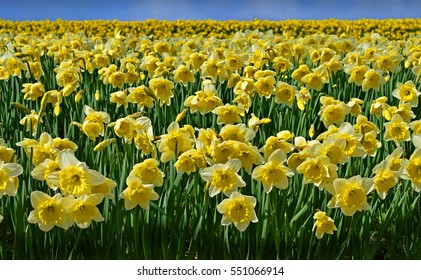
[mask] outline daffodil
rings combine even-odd
[[[150,201],[158,200],[159,196],[154,190],[152,184],[145,184],[136,176],[129,176],[126,180],[127,187],[120,195],[121,198],[124,199],[125,205],[125,210],[130,210],[134,208],[138,205],[145,210],[149,210],[150,206]]]
[[[180,154],[192,148],[194,140],[190,134],[184,132],[177,122],[172,122],[168,127],[167,131],[168,133],[161,136],[157,143],[157,147],[161,155],[161,162],[167,162],[173,158],[177,157]]]
[[[402,178],[406,179],[411,181],[411,185],[413,189],[417,192],[421,192],[421,148],[417,148],[412,154],[408,161],[403,161],[402,163],[403,171]]]
[[[384,124],[385,128],[384,140],[387,141],[393,140],[397,145],[403,141],[409,141],[410,139],[409,125],[405,122],[404,121],[400,115],[397,114],[392,117],[391,121]]]
[[[11,196],[15,196],[17,192],[18,184],[17,177],[23,173],[23,167],[20,165],[16,163],[6,163],[1,160],[0,161],[0,197],[4,196],[5,195]]]
[[[262,156],[260,154],[257,148],[258,147],[253,146],[249,143],[245,143],[236,141],[235,146],[234,144],[234,149],[230,155],[229,155],[228,159],[233,159],[235,158],[240,160],[241,162],[241,167],[250,175],[253,165],[258,165],[263,164],[264,160]]]
[[[377,193],[380,197],[381,199],[385,199],[386,196],[389,190],[393,188],[398,183],[401,172],[399,171],[394,171],[390,169],[389,163],[386,159],[378,165],[374,168],[373,167],[373,172],[375,175],[373,178],[374,187]]]
[[[244,109],[235,105],[227,104],[216,107],[212,112],[217,115],[217,123],[220,124],[229,124],[240,123],[242,122],[241,118],[244,114]]]
[[[42,181],[46,181],[48,187],[54,190],[56,190],[58,186],[59,185],[54,185],[48,178],[48,176],[52,173],[60,170],[60,165],[58,161],[47,158],[40,164],[36,166],[35,167],[31,173],[31,175],[34,179]]]
[[[217,207],[217,211],[223,215],[221,222],[222,225],[225,226],[232,224],[241,232],[245,231],[248,226],[249,226],[250,222],[257,223],[258,221],[254,208],[256,204],[256,198],[252,196],[245,196],[236,191],[231,193],[230,197],[223,200]]]
[[[420,91],[418,91],[413,81],[409,80],[411,81],[408,81],[403,84],[399,82],[397,82],[396,89],[392,91],[392,95],[400,100],[401,102],[406,103],[410,103],[413,107],[417,107],[418,106],[418,102],[419,96],[421,93]]]
[[[258,166],[253,170],[252,177],[254,180],[262,182],[263,187],[265,192],[268,193],[275,187],[279,189],[286,189],[288,186],[288,177],[292,177],[295,173],[283,164],[286,162],[286,156],[284,152],[279,149],[272,153],[267,162],[263,165]]]
[[[154,78],[149,81],[149,85],[150,87],[153,91],[157,99],[159,100],[160,106],[163,106],[165,103],[168,107],[171,103],[171,99],[173,96],[173,92],[174,84],[173,82],[162,77],[157,77],[159,78]]]
[[[94,194],[103,194],[105,198],[112,199],[114,199],[114,194],[112,193],[112,189],[114,189],[117,185],[118,184],[114,181],[108,178],[105,178],[103,183],[96,185],[92,185],[91,188],[91,193]]]
[[[55,226],[57,226],[66,230],[71,227],[74,222],[67,211],[65,207],[66,203],[74,199],[72,196],[64,197],[59,193],[58,193],[52,197],[42,192],[38,191],[31,192],[30,198],[31,204],[34,209],[30,213],[28,217],[28,222],[30,223],[37,224],[41,230],[46,232],[50,230]]]
[[[325,233],[329,234],[333,234],[333,232],[337,230],[337,229],[334,223],[333,219],[326,215],[326,212],[318,210],[314,215],[313,218],[316,220],[312,230],[316,229],[316,238],[321,239]]]
[[[255,131],[250,128],[248,128],[243,124],[231,125],[233,124],[228,124],[224,126],[223,126],[220,131],[220,136],[221,136],[223,140],[233,140],[241,142],[249,142],[254,138],[256,134]]]
[[[104,197],[104,194],[90,194],[88,195],[83,195],[75,199],[67,199],[63,204],[67,211],[70,217],[80,229],[85,229],[91,225],[92,221],[99,222],[105,221],[96,205],[101,203]]]
[[[105,177],[98,172],[94,170],[89,169],[85,163],[79,161],[70,150],[64,150],[59,153],[58,158],[59,163],[60,171],[53,172],[48,175],[47,180],[49,180],[51,184],[58,187],[64,195],[73,195],[77,197],[82,195],[86,195],[91,193],[91,186],[98,185],[104,183]]]
[[[363,91],[367,91],[370,89],[374,89],[372,90],[378,91],[380,90],[380,86],[386,83],[386,81],[381,72],[377,70],[373,69],[370,69],[365,72],[364,76],[364,80],[362,82],[362,89]]]
[[[232,159],[223,164],[219,163],[201,170],[200,175],[209,185],[209,195],[212,197],[222,192],[227,196],[230,196],[233,192],[237,191],[239,187],[245,187],[246,184],[239,174],[237,174],[241,167],[241,161],[238,159]]]
[[[145,184],[151,184],[155,186],[161,187],[163,184],[165,175],[159,168],[159,161],[153,158],[149,158],[140,163],[134,165],[129,175],[132,175],[138,177]]]
[[[357,211],[369,210],[370,206],[367,201],[367,196],[373,189],[373,179],[363,178],[358,175],[348,179],[340,178],[333,181],[333,198],[329,202],[327,207],[337,207],[341,208],[343,214],[347,216],[351,216]]]
[[[0,161],[3,161],[4,163],[8,163],[12,161],[15,151],[7,146],[5,141],[1,138],[0,139]]]
[[[298,173],[303,174],[304,178],[304,184],[312,183],[316,186],[320,186],[325,178],[329,176],[328,164],[331,164],[329,158],[325,156],[319,156],[315,158],[308,158],[301,163],[296,169]]]

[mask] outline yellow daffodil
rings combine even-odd
[[[227,196],[230,196],[233,192],[237,191],[239,187],[245,187],[246,184],[243,180],[240,175],[237,174],[241,167],[241,161],[238,159],[232,159],[223,164],[219,163],[201,170],[200,175],[206,182],[210,184],[209,189],[209,195],[212,197],[222,192]]]
[[[254,210],[256,203],[256,198],[249,196],[245,196],[236,191],[231,193],[230,197],[223,200],[217,207],[218,212],[223,215],[221,223],[224,227],[225,226],[232,224],[241,232],[245,231],[248,226],[249,226],[250,222],[257,223],[258,219]]]
[[[79,161],[70,150],[64,150],[59,153],[58,156],[60,171],[53,172],[49,174],[47,178],[51,183],[53,185],[58,187],[64,195],[73,195],[77,197],[87,194],[86,195],[91,193],[91,186],[98,185],[104,183],[105,177],[98,172],[90,169],[88,167],[85,163]]]
[[[104,197],[104,194],[91,194],[87,195],[83,195],[75,199],[69,199],[62,203],[67,210],[70,217],[80,229],[85,229],[91,225],[92,221],[99,222],[105,221],[96,205],[101,203]]]
[[[333,181],[333,198],[328,202],[328,207],[337,207],[341,208],[343,214],[347,216],[351,216],[357,211],[369,210],[370,206],[367,201],[367,195],[372,191],[373,187],[373,179],[363,178],[358,175],[347,179],[339,178]]]
[[[5,195],[11,196],[15,196],[17,192],[18,186],[18,181],[17,177],[23,173],[23,167],[20,165],[16,163],[6,163],[1,160],[0,161],[0,197],[4,196]]]
[[[316,238],[321,239],[325,233],[329,234],[333,234],[333,231],[336,231],[337,229],[334,223],[333,219],[326,215],[326,212],[318,210],[314,215],[313,218],[316,220],[312,230],[316,229]]]
[[[121,198],[124,199],[125,205],[125,210],[130,210],[134,208],[138,205],[145,210],[149,210],[150,206],[150,201],[158,200],[159,196],[154,190],[152,184],[145,184],[136,176],[129,176],[126,181],[127,187],[120,195]]]
[[[132,175],[137,177],[142,180],[143,183],[147,184],[151,184],[155,186],[161,187],[163,184],[165,175],[159,168],[159,161],[153,158],[149,158],[151,159],[147,159],[140,163],[134,165],[132,170],[129,175]]]
[[[409,141],[410,139],[409,125],[405,122],[404,121],[400,115],[397,114],[392,117],[391,121],[384,124],[385,128],[384,140],[387,141],[393,140],[397,145],[403,141]]]
[[[272,189],[274,187],[281,189],[286,189],[288,186],[288,177],[292,177],[294,174],[294,172],[285,166],[286,156],[284,152],[279,149],[272,153],[267,162],[263,165],[258,166],[253,170],[252,177],[254,180],[262,182],[263,187],[265,192],[269,193]]]
[[[402,162],[403,171],[402,178],[406,179],[411,181],[411,185],[413,189],[417,192],[421,192],[421,148],[417,148],[412,154],[409,160],[407,160]]]
[[[64,197],[59,193],[51,197],[43,192],[35,191],[31,193],[30,200],[31,204],[34,209],[30,213],[28,217],[28,222],[30,223],[37,224],[41,230],[46,232],[51,230],[55,225],[66,230],[71,227],[74,222],[70,216],[65,206],[66,202],[70,201],[74,199],[73,197]]]

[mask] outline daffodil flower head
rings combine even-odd
[[[241,118],[244,114],[244,109],[235,105],[228,104],[224,104],[226,105],[216,107],[212,112],[217,115],[217,123],[220,124],[229,124],[240,123],[242,122]]]
[[[292,177],[295,173],[283,164],[286,162],[286,156],[284,152],[280,149],[279,149],[272,153],[267,162],[263,165],[258,166],[253,170],[252,177],[254,180],[262,182],[263,187],[265,192],[268,193],[275,187],[279,189],[286,189],[288,186],[288,177]]]
[[[371,192],[373,188],[373,180],[368,178],[363,178],[358,175],[347,179],[339,178],[333,181],[334,196],[328,204],[328,207],[338,207],[342,209],[343,214],[347,216],[351,216],[357,211],[369,210],[370,206],[367,201],[367,194]]]
[[[201,177],[207,182],[210,183],[209,190],[209,195],[212,197],[222,192],[227,196],[230,196],[232,192],[237,191],[239,187],[245,187],[246,184],[239,174],[237,174],[241,167],[241,161],[238,159],[232,159],[223,164],[219,163],[214,165],[210,167],[204,168],[200,173]]]
[[[256,199],[252,196],[245,196],[236,191],[231,193],[230,197],[223,200],[217,207],[217,211],[223,215],[221,222],[222,226],[227,226],[233,224],[238,230],[242,232],[246,230],[250,223],[257,223],[258,221],[254,208],[256,204]]]
[[[149,210],[150,206],[150,201],[158,200],[159,196],[154,190],[152,184],[145,184],[136,176],[132,176],[128,175],[130,176],[126,179],[127,188],[119,195],[125,202],[125,206],[126,210],[130,210],[134,208],[138,205],[145,210]]]
[[[88,228],[91,225],[92,221],[101,222],[105,220],[96,206],[101,203],[105,195],[96,193],[98,194],[83,195],[75,199],[68,199],[63,202],[63,204],[69,214],[71,218],[79,228],[84,229]]]
[[[0,161],[2,161],[5,163],[11,162],[13,158],[15,151],[7,146],[5,141],[1,138],[0,139]]]
[[[384,124],[385,128],[384,140],[387,141],[393,140],[396,144],[400,144],[403,141],[409,141],[410,139],[409,125],[405,122],[399,114],[395,114],[392,118],[391,121]]]
[[[392,91],[392,95],[400,100],[400,102],[405,103],[410,103],[412,107],[416,107],[418,106],[418,102],[419,96],[421,92],[417,90],[415,85],[413,81],[408,81],[403,84],[399,82],[397,82],[396,89]]]
[[[163,179],[165,175],[159,168],[159,161],[154,158],[149,158],[140,163],[134,165],[129,175],[132,175],[137,177],[145,184],[151,184],[155,186],[161,187],[163,184]]]
[[[312,157],[308,158],[296,168],[297,172],[303,174],[304,178],[304,184],[312,183],[316,186],[320,186],[324,179],[329,176],[328,166],[330,162],[329,158],[324,156],[319,156],[315,158]]]
[[[321,239],[325,233],[329,234],[333,234],[333,232],[337,230],[337,229],[334,223],[333,219],[326,215],[326,212],[318,210],[314,215],[313,218],[316,220],[312,230],[316,229],[316,238]]]
[[[98,172],[90,169],[88,167],[85,163],[79,161],[70,150],[64,150],[59,153],[58,158],[59,163],[60,171],[53,172],[49,174],[47,178],[53,185],[58,187],[64,195],[71,195],[78,197],[82,195],[86,195],[91,193],[91,186],[98,185],[104,183],[105,177]]]
[[[412,154],[409,160],[401,162],[404,170],[403,171],[402,178],[406,179],[411,181],[411,185],[413,189],[417,192],[421,192],[421,148],[417,148]]]
[[[365,92],[369,90],[369,89],[373,89],[374,91],[378,91],[380,90],[380,86],[386,83],[386,79],[382,76],[382,72],[380,70],[370,69],[365,72],[364,76],[364,80],[362,82],[362,90]]]
[[[389,162],[386,160],[384,160],[373,169],[373,171],[376,175],[373,178],[374,187],[377,193],[380,197],[381,199],[385,199],[388,192],[391,189],[398,183],[401,172],[399,171],[395,171],[391,170],[389,166]]]
[[[16,194],[18,185],[16,185],[17,179],[17,177],[23,173],[23,169],[22,166],[16,163],[6,163],[1,160],[0,161],[0,198],[5,195],[11,196],[15,196]]]
[[[28,222],[30,223],[37,224],[41,230],[46,232],[50,230],[55,226],[57,226],[66,230],[71,227],[74,222],[67,211],[65,206],[67,202],[72,201],[74,198],[70,196],[68,197],[64,197],[59,193],[52,197],[42,192],[38,191],[35,191],[31,193],[30,201],[31,199],[31,204],[34,209],[30,213],[28,217]]]

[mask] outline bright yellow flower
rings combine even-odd
[[[398,114],[397,114],[392,117],[391,121],[384,124],[385,128],[384,140],[387,141],[393,140],[397,145],[403,141],[409,141],[410,139],[409,125],[405,122],[403,121],[402,117]]]
[[[345,155],[352,157],[363,157],[366,155],[365,150],[361,143],[363,136],[362,134],[359,134],[355,132],[353,127],[350,123],[346,122],[340,125],[337,133],[331,135],[336,138],[341,138],[345,140],[346,144],[344,151]]]
[[[87,194],[86,195],[91,193],[91,186],[98,185],[104,183],[105,177],[98,172],[93,170],[89,169],[85,163],[79,161],[70,150],[64,150],[59,153],[58,158],[60,171],[53,172],[48,175],[47,180],[50,180],[51,184],[58,187],[64,195],[73,195],[77,197]]]
[[[409,160],[405,161],[402,162],[402,166],[404,169],[402,176],[402,178],[406,179],[411,181],[411,185],[413,189],[417,192],[421,192],[421,148],[417,148],[412,154]]]
[[[15,196],[17,192],[18,184],[17,177],[23,173],[23,169],[22,166],[16,163],[4,163],[1,159],[0,161],[0,198],[5,195],[11,196]]]
[[[373,169],[373,173],[376,175],[373,177],[374,187],[381,199],[385,199],[386,196],[389,190],[393,188],[398,183],[401,172],[391,170],[389,166],[389,162],[386,160],[384,160]]]
[[[182,83],[185,87],[189,83],[191,83],[195,81],[195,78],[192,72],[188,66],[184,65],[180,65],[173,73],[174,73],[174,79],[173,77],[174,82],[178,83]]]
[[[372,101],[372,103],[370,107],[370,114],[374,114],[378,118],[380,117],[381,113],[389,107],[390,106],[386,103],[388,99],[384,96],[378,98],[377,99]]]
[[[104,194],[91,194],[89,195],[85,195],[81,196],[76,199],[71,199],[67,200],[63,203],[71,218],[76,224],[79,228],[84,229],[88,228],[91,225],[92,221],[101,222],[105,220],[96,206],[101,203],[104,198]]]
[[[125,90],[121,91],[117,91],[110,94],[110,101],[111,103],[115,103],[117,104],[117,108],[121,106],[123,106],[126,108],[128,107],[128,103],[129,101]]]
[[[50,230],[55,226],[57,226],[66,230],[71,227],[74,221],[72,220],[65,207],[65,204],[69,201],[73,200],[73,197],[64,197],[59,193],[52,197],[42,192],[38,191],[35,191],[31,193],[30,201],[31,199],[31,204],[34,209],[30,213],[28,219],[29,223],[37,224],[41,230],[46,232]]]
[[[139,110],[143,110],[144,107],[151,108],[153,107],[155,98],[154,94],[150,89],[143,85],[136,87],[132,87],[128,89],[129,93],[127,97],[127,102],[134,103],[138,105]]]
[[[306,64],[301,64],[296,70],[295,69],[291,75],[291,77],[300,83],[301,83],[302,79],[305,75],[310,74],[311,72],[309,68]]]
[[[364,135],[372,131],[374,131],[377,135],[380,131],[380,129],[372,122],[368,121],[368,119],[366,116],[362,115],[358,115],[356,121],[356,122],[354,125],[354,130],[356,133]]]
[[[51,182],[48,178],[48,177],[51,173],[56,172],[60,170],[60,167],[59,162],[47,158],[40,164],[36,166],[35,167],[31,173],[31,175],[34,179],[42,181],[46,181],[48,187],[54,190],[56,190],[58,186],[51,183]]]
[[[15,152],[13,149],[7,147],[6,143],[1,137],[0,140],[0,161],[3,161],[4,163],[8,163],[12,161],[13,157],[13,156]]]
[[[245,196],[236,191],[231,193],[230,197],[223,200],[217,207],[219,213],[223,214],[221,224],[225,226],[232,224],[241,232],[245,231],[248,226],[249,226],[250,222],[257,223],[258,219],[254,210],[256,203],[256,199],[251,196]]]
[[[257,148],[258,147],[253,146],[249,143],[245,143],[236,141],[233,152],[229,155],[228,159],[233,159],[238,158],[241,162],[241,166],[249,175],[251,172],[251,168],[252,170],[253,165],[258,165],[263,164],[264,160],[262,156],[260,154]]]
[[[316,220],[314,225],[313,230],[316,229],[316,238],[321,239],[325,233],[329,234],[333,234],[333,231],[336,231],[337,229],[334,223],[333,219],[332,219],[328,216],[327,216],[325,212],[319,210],[314,214],[313,218]]]
[[[202,85],[203,91],[197,91],[194,95],[188,96],[184,102],[184,106],[190,108],[190,112],[193,113],[197,111],[203,115],[209,113],[217,107],[223,105],[222,100],[216,96],[216,89],[213,83],[209,80],[205,80]]]
[[[230,196],[233,192],[237,191],[239,187],[245,187],[246,184],[243,180],[240,175],[237,174],[241,167],[241,161],[238,159],[232,159],[223,164],[219,163],[201,170],[200,175],[206,182],[210,184],[209,189],[209,195],[212,197],[222,192],[227,196]]]
[[[24,83],[23,86],[22,93],[25,93],[24,98],[26,100],[32,100],[32,101],[36,100],[40,97],[45,93],[45,88],[43,84],[39,82],[33,84],[29,83]]]
[[[341,208],[343,214],[347,216],[351,216],[357,211],[369,210],[370,206],[367,201],[367,195],[372,191],[373,187],[373,180],[368,178],[363,178],[358,175],[347,179],[339,178],[333,181],[333,198],[328,202],[328,207],[337,207]]]
[[[262,77],[257,80],[254,84],[255,87],[258,94],[261,96],[268,98],[274,93],[275,93],[275,78],[272,76],[265,76],[267,77]]]
[[[311,73],[307,74],[301,78],[301,81],[305,84],[307,88],[317,90],[315,91],[320,91],[325,83],[329,83],[325,76],[321,69],[322,68],[317,68]]]
[[[114,195],[111,190],[117,186],[117,183],[114,181],[108,178],[105,178],[104,182],[102,184],[96,185],[91,186],[91,193],[94,194],[103,194],[105,198],[112,199],[114,199]]]
[[[183,131],[179,126],[178,122],[172,122],[168,127],[167,134],[161,135],[160,140],[157,141],[157,147],[161,155],[161,161],[165,163],[181,154],[182,153],[192,148],[194,140],[190,134]]]
[[[406,103],[410,103],[413,107],[417,107],[418,105],[418,99],[421,92],[417,90],[413,81],[408,81],[403,84],[399,82],[397,82],[397,87],[396,89],[392,91],[392,95],[400,100],[400,102]]]
[[[298,94],[297,88],[284,82],[280,81],[278,81],[276,85],[275,99],[275,103],[280,104],[285,104],[289,107],[291,108],[296,95]]]
[[[216,107],[212,112],[217,115],[217,123],[220,124],[228,124],[241,123],[242,121],[240,116],[244,115],[244,109],[241,108],[237,106],[229,104],[224,105]]]
[[[294,172],[285,166],[286,156],[282,150],[278,149],[270,155],[267,162],[263,165],[258,166],[254,169],[252,174],[252,178],[257,181],[262,182],[263,187],[265,192],[268,193],[275,187],[279,189],[286,189],[288,186],[288,177],[292,177],[294,174]]]
[[[154,78],[149,81],[149,85],[152,90],[153,90],[156,97],[159,101],[162,107],[165,103],[168,107],[171,103],[171,99],[173,96],[173,92],[174,84],[173,82],[162,77],[157,77],[159,78]]]
[[[349,83],[354,83],[358,86],[361,86],[364,80],[365,76],[364,76],[366,72],[370,69],[368,66],[364,65],[359,65],[361,66],[350,64],[348,64],[344,66],[344,72],[351,76],[349,77],[348,82]]]
[[[181,171],[186,173],[189,174],[196,171],[196,168],[202,169],[206,167],[206,158],[204,154],[201,150],[193,149],[192,149],[185,152],[178,157],[178,159],[174,165],[177,171],[178,172],[182,172]]]
[[[321,185],[324,179],[329,176],[328,166],[330,163],[329,158],[324,156],[319,156],[315,158],[308,158],[296,168],[296,172],[303,174],[304,178],[304,184],[312,183],[316,186],[323,188]]]
[[[129,176],[126,180],[127,188],[121,193],[120,198],[124,199],[125,205],[125,210],[130,210],[134,208],[138,205],[145,210],[149,210],[150,206],[150,201],[158,200],[159,196],[154,190],[152,184],[144,184],[138,177],[134,176]]]
[[[27,115],[21,119],[19,123],[22,125],[24,125],[26,127],[26,131],[31,131],[33,136],[34,135],[35,135],[37,130],[38,124],[41,123],[42,123],[42,119],[40,119],[40,117],[35,110],[31,110],[30,114]]]
[[[335,164],[343,164],[349,161],[349,157],[344,152],[346,145],[345,139],[341,138],[337,138],[330,136],[322,143],[317,143],[311,146],[309,151],[316,156],[325,156],[329,158],[330,163]]]
[[[159,161],[154,158],[149,158],[140,163],[134,165],[132,170],[129,175],[132,175],[137,177],[145,184],[151,184],[155,186],[161,187],[163,184],[163,179],[165,175],[159,168]]]
[[[84,105],[83,110],[86,116],[84,121],[82,124],[82,131],[92,140],[96,140],[96,138],[100,136],[104,136],[105,128],[104,124],[108,124],[110,121],[110,117],[108,113],[100,111],[96,111],[87,105]]]
[[[350,114],[354,117],[358,117],[362,112],[361,103],[362,105],[364,101],[360,99],[356,98],[351,98],[347,105],[350,109]]]
[[[327,129],[331,124],[341,125],[344,121],[345,117],[349,114],[350,110],[350,107],[346,104],[337,100],[327,101],[330,97],[322,96],[320,99],[320,101],[323,105],[319,112],[319,116],[321,116],[320,120],[321,120]]]
[[[264,118],[260,119],[257,117],[256,117],[254,113],[251,113],[251,117],[248,122],[248,124],[249,128],[254,129],[255,132],[257,132],[259,128],[259,126],[263,124],[267,124],[271,123],[271,119],[267,118]]]
[[[380,90],[380,86],[386,83],[386,81],[381,72],[378,71],[373,69],[369,69],[364,75],[364,79],[362,83],[362,90],[365,92],[371,89],[378,91]]]
[[[264,159],[266,159],[267,160],[272,153],[280,148],[286,155],[294,150],[294,145],[290,143],[286,140],[279,137],[271,136],[269,136],[266,140],[266,142],[262,149],[264,155]]]
[[[250,142],[254,138],[256,134],[255,131],[250,128],[248,128],[243,124],[231,125],[233,124],[227,124],[221,128],[220,135],[224,141],[229,140],[233,140],[241,142]]]

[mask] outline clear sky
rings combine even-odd
[[[141,0],[119,0],[104,0],[100,1],[78,0],[63,1],[55,0],[0,0],[1,9],[0,14],[0,19],[19,20],[39,20],[46,19],[55,20],[59,18],[68,20],[113,19],[126,21],[137,20],[143,20],[151,18],[172,20],[181,19],[205,19],[226,20],[230,19],[249,20],[254,18],[275,20],[288,19],[326,19],[333,18],[344,19],[375,18],[379,19],[388,18],[421,18],[421,0],[280,0]]]

